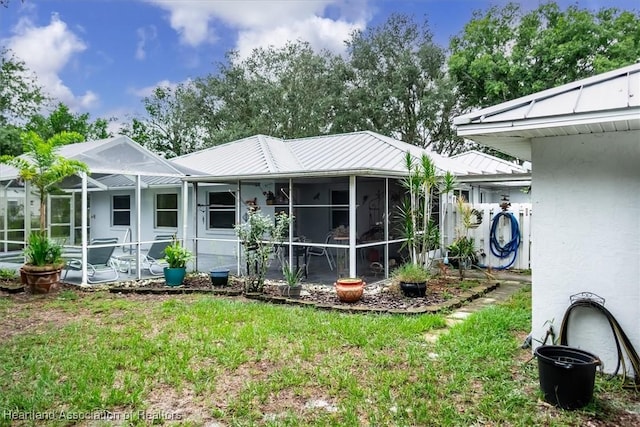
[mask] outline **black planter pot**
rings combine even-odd
[[[408,297],[424,297],[426,293],[427,282],[406,282],[400,281],[400,287],[404,295]]]
[[[210,279],[213,286],[228,286],[229,269],[214,269],[210,271]]]
[[[592,399],[594,387],[596,367],[602,363],[597,356],[583,350],[566,346],[545,345],[537,347],[534,353],[538,360],[538,366],[540,386],[546,402],[564,409],[577,409],[586,406]]]
[[[291,298],[299,298],[300,296],[302,286],[300,285],[288,286],[290,285],[281,285],[280,290],[281,295],[284,296]]]

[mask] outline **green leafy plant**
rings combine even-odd
[[[32,184],[38,190],[40,205],[40,232],[44,233],[46,226],[46,217],[47,195],[53,191],[57,190],[57,184],[66,178],[80,172],[88,172],[88,166],[84,163],[77,160],[68,159],[56,153],[59,147],[69,143],[82,141],[84,137],[80,134],[75,132],[61,132],[44,141],[35,131],[28,131],[21,134],[25,155],[17,157],[11,156],[0,156],[0,163],[4,163],[16,168],[21,179]]]
[[[429,272],[424,266],[412,263],[405,263],[398,267],[392,274],[393,278],[401,282],[410,283],[422,283],[427,281],[430,276]]]
[[[298,285],[301,279],[303,273],[303,269],[295,269],[290,266],[288,262],[285,262],[283,265],[282,270],[285,281],[288,286],[294,286]]]
[[[271,257],[275,244],[282,244],[292,218],[284,212],[276,214],[275,219],[269,216],[263,214],[257,210],[249,210],[246,222],[235,226],[235,230],[244,250],[247,266],[247,279],[245,282],[245,290],[249,292],[262,292],[266,273],[270,265]]]
[[[452,191],[455,185],[455,176],[448,171],[443,174],[439,174],[434,163],[430,157],[425,154],[417,161],[408,151],[405,156],[405,164],[409,175],[402,180],[402,185],[407,191],[407,195],[398,207],[398,216],[400,220],[400,232],[405,240],[404,245],[408,250],[411,263],[429,267],[431,260],[431,251],[440,245],[440,237],[438,225],[433,218],[433,209],[437,198],[441,194],[446,194]]]
[[[17,277],[16,273],[13,269],[5,268],[0,268],[0,279],[13,279]]]
[[[181,245],[180,241],[174,237],[173,242],[165,248],[165,255],[164,260],[168,263],[170,268],[185,268],[187,262],[191,260],[193,256],[191,252],[188,249]]]
[[[29,237],[27,245],[24,250],[24,254],[26,258],[26,263],[35,266],[58,265],[63,263],[62,254],[62,246],[46,236],[45,234],[38,232],[33,232]]]
[[[464,264],[472,263],[473,264],[477,263],[477,256],[475,250],[475,242],[473,237],[462,236],[458,238],[447,248],[448,252],[449,258],[453,260],[455,264],[460,264],[460,260]]]
[[[458,267],[461,278],[464,278],[464,272],[473,265],[478,263],[474,238],[469,236],[469,230],[475,224],[481,222],[482,218],[478,211],[474,209],[467,203],[463,197],[459,197],[456,202],[459,215],[459,225],[456,229],[457,236],[451,245],[447,247],[448,256],[453,265]]]

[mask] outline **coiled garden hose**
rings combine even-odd
[[[503,270],[508,268],[513,265],[517,257],[521,239],[521,235],[518,222],[514,215],[511,212],[503,211],[495,215],[493,219],[490,230],[490,249],[493,255],[501,259],[507,258],[512,255],[511,261],[507,264],[499,267],[494,268],[498,270]],[[503,245],[501,245],[497,237],[497,233],[499,222],[501,217],[505,217],[509,219],[510,223],[511,239]]]
[[[618,359],[616,368],[611,377],[616,375],[622,367],[623,383],[623,387],[628,388],[640,389],[640,358],[627,336],[624,332],[615,318],[604,306],[596,301],[589,299],[579,299],[572,303],[566,311],[561,325],[560,340],[560,345],[567,345],[567,334],[569,323],[569,315],[576,307],[586,307],[595,309],[605,316],[609,323],[613,332]],[[628,377],[625,360],[623,353],[624,348],[634,373],[634,378],[632,382]]]

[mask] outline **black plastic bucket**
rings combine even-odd
[[[215,269],[210,271],[210,276],[211,282],[213,286],[227,286],[228,282],[229,270],[227,269]]]
[[[595,380],[596,367],[602,363],[597,356],[583,350],[566,346],[557,346],[547,345],[536,348],[535,353],[538,360],[538,366],[540,386],[546,402],[564,409],[577,409],[585,406],[592,400]]]

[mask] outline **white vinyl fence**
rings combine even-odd
[[[499,204],[473,204],[473,208],[482,213],[482,221],[477,227],[468,230],[468,236],[473,238],[478,256],[479,264],[496,269],[508,267],[509,269],[522,270],[530,269],[531,225],[532,207],[530,203],[523,203],[519,204],[513,203],[504,214]],[[457,207],[455,203],[447,203],[444,213],[442,235],[445,246],[449,246],[457,237],[464,233]],[[519,244],[515,245],[516,239],[514,234],[519,232],[520,236]],[[504,259],[495,254],[507,255]],[[514,251],[508,251],[511,247]]]

